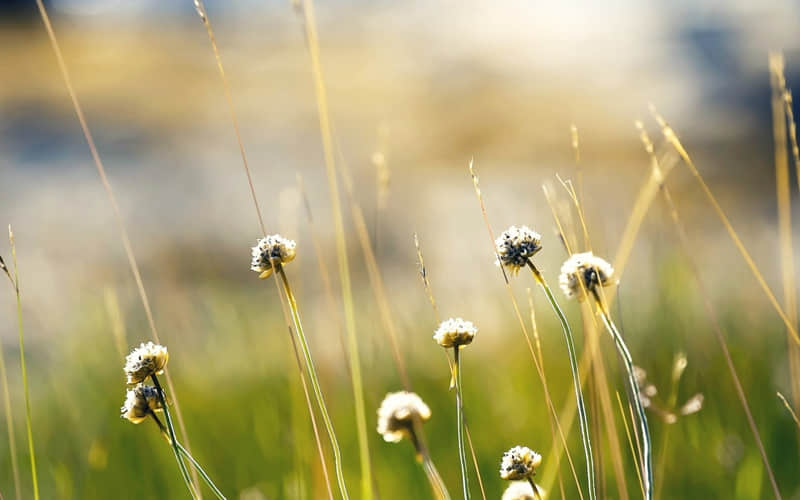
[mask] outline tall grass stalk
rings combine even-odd
[[[335,431],[330,417],[327,408],[318,378],[310,349],[302,325],[297,304],[288,280],[282,265],[275,263],[276,273],[280,276],[284,291],[295,327],[295,332],[300,345],[313,391],[331,442],[337,479],[342,498],[349,499],[349,494],[345,483],[341,453]]]
[[[373,482],[368,442],[364,393],[360,362],[359,347],[356,331],[355,312],[341,206],[327,98],[327,93],[322,70],[316,21],[314,11],[313,0],[302,0],[304,23],[317,104],[324,159],[330,194],[334,226],[346,331],[348,341],[349,359],[356,420],[361,471],[362,500],[371,500],[373,496],[372,486]]]
[[[14,432],[13,415],[10,398],[7,369],[3,352],[2,345],[0,343],[0,381],[2,382],[4,409],[6,419],[9,449],[15,493],[15,499],[21,500],[20,482],[15,432]],[[0,256],[0,268],[7,276],[13,288],[16,290],[16,286],[8,268]]]
[[[579,419],[579,424],[587,471],[587,480],[589,499],[594,500],[596,496],[596,491],[593,454],[588,421],[578,368],[577,356],[571,329],[568,322],[555,297],[541,273],[529,259],[528,265],[536,281],[542,289],[547,299],[559,320],[567,346],[574,391],[577,404]]]
[[[52,48],[78,120],[100,178],[108,197],[120,234],[120,238],[129,263],[153,338],[156,343],[161,343],[159,337],[150,305],[129,237],[115,196],[92,136],[76,93],[57,38],[45,6],[43,0],[36,0],[37,7],[46,30]],[[185,446],[190,450],[190,444],[177,397],[175,395],[174,386],[169,370],[164,371],[167,387],[173,395],[173,401],[177,421]],[[199,490],[199,480],[196,473],[192,471],[195,488]]]
[[[630,398],[636,411],[641,436],[642,453],[643,485],[646,499],[651,500],[653,496],[652,447],[647,417],[641,401],[639,384],[634,374],[633,361],[629,350],[622,336],[617,328],[597,291],[593,288],[592,293],[601,318],[605,327],[614,340],[618,352],[623,360],[629,386]]]
[[[173,423],[164,393],[157,376],[153,372],[151,378],[157,390],[162,408],[163,408],[171,445],[183,479],[185,484],[193,498],[199,498],[193,484],[187,468],[183,460],[175,433]]]
[[[190,462],[200,475],[203,480],[219,500],[227,500],[225,496],[213,482],[209,476],[201,466],[183,446],[178,441],[177,446],[180,454]]]
[[[623,423],[630,451],[633,458],[636,472],[642,495],[645,496],[640,463],[640,453],[638,444],[635,445],[631,434],[631,432],[619,392],[615,392],[616,397],[618,404],[620,413]]]
[[[34,499],[39,500],[39,492],[33,435],[29,384],[26,365],[21,297],[20,291],[17,258],[14,236],[11,225],[8,225],[8,233],[12,256],[13,272],[13,279],[16,301],[16,308],[19,338],[20,358],[20,362],[24,393],[25,403],[27,437],[33,487]]]

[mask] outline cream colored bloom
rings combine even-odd
[[[163,409],[157,390],[154,386],[139,384],[133,389],[128,390],[126,396],[126,400],[121,409],[121,417],[126,419],[135,424],[141,423],[154,411]]]
[[[504,492],[501,500],[539,500],[545,498],[544,490],[537,485],[538,497],[534,493],[530,483],[526,481],[515,481],[510,483],[510,484]]]
[[[536,470],[542,461],[542,456],[529,448],[522,446],[515,446],[504,453],[499,470],[501,478],[505,480],[519,480],[526,479],[535,475]]]
[[[169,356],[166,347],[150,342],[147,343],[142,343],[139,347],[134,349],[126,358],[126,363],[124,369],[127,375],[127,384],[134,384],[142,382],[155,373],[157,375],[162,373],[168,361]]]
[[[518,273],[519,269],[527,265],[530,258],[542,249],[541,240],[541,236],[536,232],[525,226],[511,226],[505,231],[495,240],[496,251],[498,258],[495,264],[504,266],[513,274]]]
[[[270,276],[274,270],[273,263],[278,264],[284,264],[294,260],[296,253],[296,245],[295,241],[284,238],[277,234],[273,234],[259,240],[256,246],[252,248],[251,270],[261,273],[259,277],[264,279]]]
[[[412,392],[400,391],[386,395],[378,411],[378,417],[377,432],[382,435],[386,442],[398,442],[405,437],[410,437],[413,430],[413,420],[415,416],[419,418],[421,422],[427,421],[431,416],[431,411],[418,395]]]
[[[478,330],[472,322],[464,320],[461,318],[451,318],[442,322],[437,329],[433,337],[438,344],[446,348],[453,347],[459,347],[470,344],[473,340]]]
[[[578,297],[579,301],[583,299],[583,289],[590,293],[600,286],[604,287],[611,284],[611,277],[614,271],[612,266],[602,258],[595,256],[590,252],[573,254],[562,266],[559,281],[560,287],[567,297]]]

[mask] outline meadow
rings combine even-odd
[[[464,469],[471,498],[499,498],[510,484],[499,471],[504,453],[518,444],[542,454],[532,479],[546,498],[800,498],[799,453],[800,365],[795,266],[800,165],[791,92],[797,53],[760,52],[749,74],[762,84],[750,110],[738,101],[692,105],[690,76],[662,79],[654,73],[612,84],[597,74],[586,89],[574,69],[572,84],[536,83],[535,75],[550,66],[501,52],[501,27],[455,43],[471,15],[453,14],[451,31],[427,27],[413,44],[410,27],[448,9],[346,8],[352,19],[340,26],[336,7],[305,0],[277,7],[192,5],[155,22],[147,9],[84,13],[41,3],[31,17],[0,32],[2,66],[14,68],[0,92],[5,120],[0,129],[0,213],[14,240],[1,238],[0,334],[4,388],[0,450],[1,498],[191,498],[169,441],[163,408],[134,425],[119,416],[126,399],[126,357],[143,342],[156,341],[170,351],[162,381],[177,436],[227,499],[344,498],[343,483],[352,498],[446,498],[427,460],[435,466],[451,498],[464,498]],[[406,389],[419,395],[430,411],[400,426],[398,443],[379,434],[378,410],[386,394]],[[570,353],[556,303],[571,331],[587,414],[585,429],[577,413]],[[582,267],[571,283],[560,276],[570,255],[590,251],[608,261]],[[630,388],[635,377],[650,432],[645,438]],[[592,438],[594,486],[588,484],[583,432]],[[584,53],[571,59],[558,52],[553,59],[576,69],[592,64]],[[624,341],[639,372],[628,370],[613,335]],[[652,448],[652,485],[643,478],[645,446]],[[204,498],[215,497],[203,482],[192,476]],[[474,326],[444,322],[450,317],[470,320]],[[456,396],[463,397],[464,429]],[[276,233],[293,241],[262,239]]]

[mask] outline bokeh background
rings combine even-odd
[[[493,228],[528,223],[546,238],[539,265],[553,285],[564,254],[541,185],[566,198],[555,175],[579,185],[594,252],[612,259],[649,164],[633,122],[639,118],[666,153],[647,105],[653,102],[673,125],[774,290],[782,291],[767,53],[783,50],[789,87],[800,80],[799,5],[790,1],[616,2],[317,2],[320,42],[333,123],[342,158],[355,178],[355,198],[364,211],[414,389],[432,406],[433,418],[426,426],[432,454],[454,496],[458,491],[454,394],[448,390],[448,367],[431,337],[436,322],[419,278],[413,234],[418,233],[441,314],[468,317],[481,331],[465,356],[466,409],[489,498],[498,498],[504,486],[496,472],[502,452],[517,443],[542,451],[546,471],[551,442],[542,390],[493,257],[466,165],[474,156]],[[260,233],[209,40],[191,2],[46,1],[141,267],[196,457],[232,498],[323,498],[324,490],[276,290],[248,269],[250,249]],[[33,1],[3,1],[0,9],[0,223],[13,225],[17,240],[38,468],[43,498],[179,498],[185,494],[172,455],[150,422],[135,427],[117,417],[125,392],[122,364],[128,349],[151,338],[109,203],[89,154]],[[343,450],[351,490],[358,492],[358,462],[352,396],[343,344],[336,256],[313,84],[301,18],[289,1],[207,1],[268,230],[297,239],[299,255],[287,270],[293,282]],[[684,352],[689,364],[677,390],[679,402],[700,391],[706,397],[702,411],[669,425],[652,416],[661,498],[769,498],[771,489],[665,204],[658,197],[647,217],[620,285],[617,319],[623,324],[634,358],[665,395],[670,393],[674,357]],[[668,179],[727,338],[784,497],[800,498],[797,428],[774,393],[791,394],[785,330],[685,167],[678,165]],[[369,425],[384,393],[401,389],[348,209],[344,213],[355,291]],[[428,498],[430,489],[408,443],[389,445],[371,431],[371,452],[380,498]],[[512,285],[527,315],[526,288],[532,288],[551,391],[558,408],[572,397],[566,353],[557,323],[530,276],[523,274]],[[0,294],[0,336],[9,374],[24,498],[31,497],[13,292],[3,284]],[[336,293],[334,309],[329,308],[297,175],[302,175],[316,235]],[[5,432],[0,439],[0,494],[15,497]],[[614,390],[625,396],[612,345],[601,338]],[[619,498],[606,455],[604,498]],[[582,480],[579,438],[574,426],[568,436]],[[580,134],[580,163],[576,163],[569,130],[574,123]],[[626,472],[632,499],[636,497],[636,475],[628,453]],[[563,301],[574,327],[580,331],[579,307]],[[577,496],[566,466],[561,467],[569,499]],[[0,252],[8,262],[11,250],[3,237]]]

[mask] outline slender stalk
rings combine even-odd
[[[306,364],[313,390],[329,436],[333,453],[336,473],[341,495],[345,499],[350,499],[344,478],[341,453],[336,435],[327,408],[318,378],[309,346],[302,326],[296,301],[283,268],[280,264],[275,269],[281,278],[283,286],[290,308],[296,332]]]
[[[528,481],[537,500],[542,500],[542,497],[539,490],[532,477],[528,477]]]
[[[14,433],[13,416],[11,406],[7,372],[5,361],[1,343],[0,345],[0,379],[2,383],[4,407],[6,419],[10,454],[16,499],[21,500],[20,483],[19,471],[17,457],[16,439]],[[1,256],[0,258],[0,268],[7,276],[12,286],[16,291],[16,286],[12,277]]]
[[[454,349],[454,362],[456,398],[457,406],[457,432],[459,461],[461,472],[463,496],[465,500],[470,498],[468,483],[468,477],[466,457],[463,432],[464,420],[462,394],[462,381],[460,365],[460,346],[456,345]]]
[[[198,472],[200,476],[213,492],[219,500],[227,500],[223,493],[219,489],[200,465],[182,445],[178,441],[177,445],[180,452],[185,458],[189,460],[192,465]]]
[[[425,453],[422,457],[423,463],[423,467],[434,491],[437,494],[437,498],[441,500],[450,500],[451,498],[448,490],[445,484],[433,462],[429,454]]]
[[[26,425],[32,480],[34,492],[34,499],[39,500],[39,495],[38,482],[33,437],[29,387],[25,358],[24,341],[24,333],[21,301],[16,250],[13,233],[9,224],[8,231],[12,255],[13,269],[13,278],[16,300],[17,318],[19,337],[20,357],[20,361],[24,392],[26,413]]]
[[[181,457],[179,446],[175,434],[172,420],[163,390],[155,373],[152,373],[151,378],[158,392],[160,401],[163,408],[171,445],[176,459],[178,463],[183,479],[192,497],[197,499],[197,494],[195,490],[187,468]]]
[[[628,378],[630,396],[637,413],[641,432],[643,480],[643,485],[646,499],[651,500],[653,493],[652,489],[653,481],[651,440],[647,418],[641,401],[638,381],[635,378],[632,358],[625,342],[597,294],[596,290],[592,289],[602,320],[609,333],[613,338],[618,351],[623,359]]]
[[[535,265],[529,260],[528,265],[532,272],[534,277],[543,290],[561,324],[568,350],[568,353],[579,417],[580,429],[586,462],[589,499],[594,500],[596,496],[593,455],[591,441],[589,433],[589,424],[582,392],[576,352],[572,332],[566,317],[557,302],[550,288]]]

